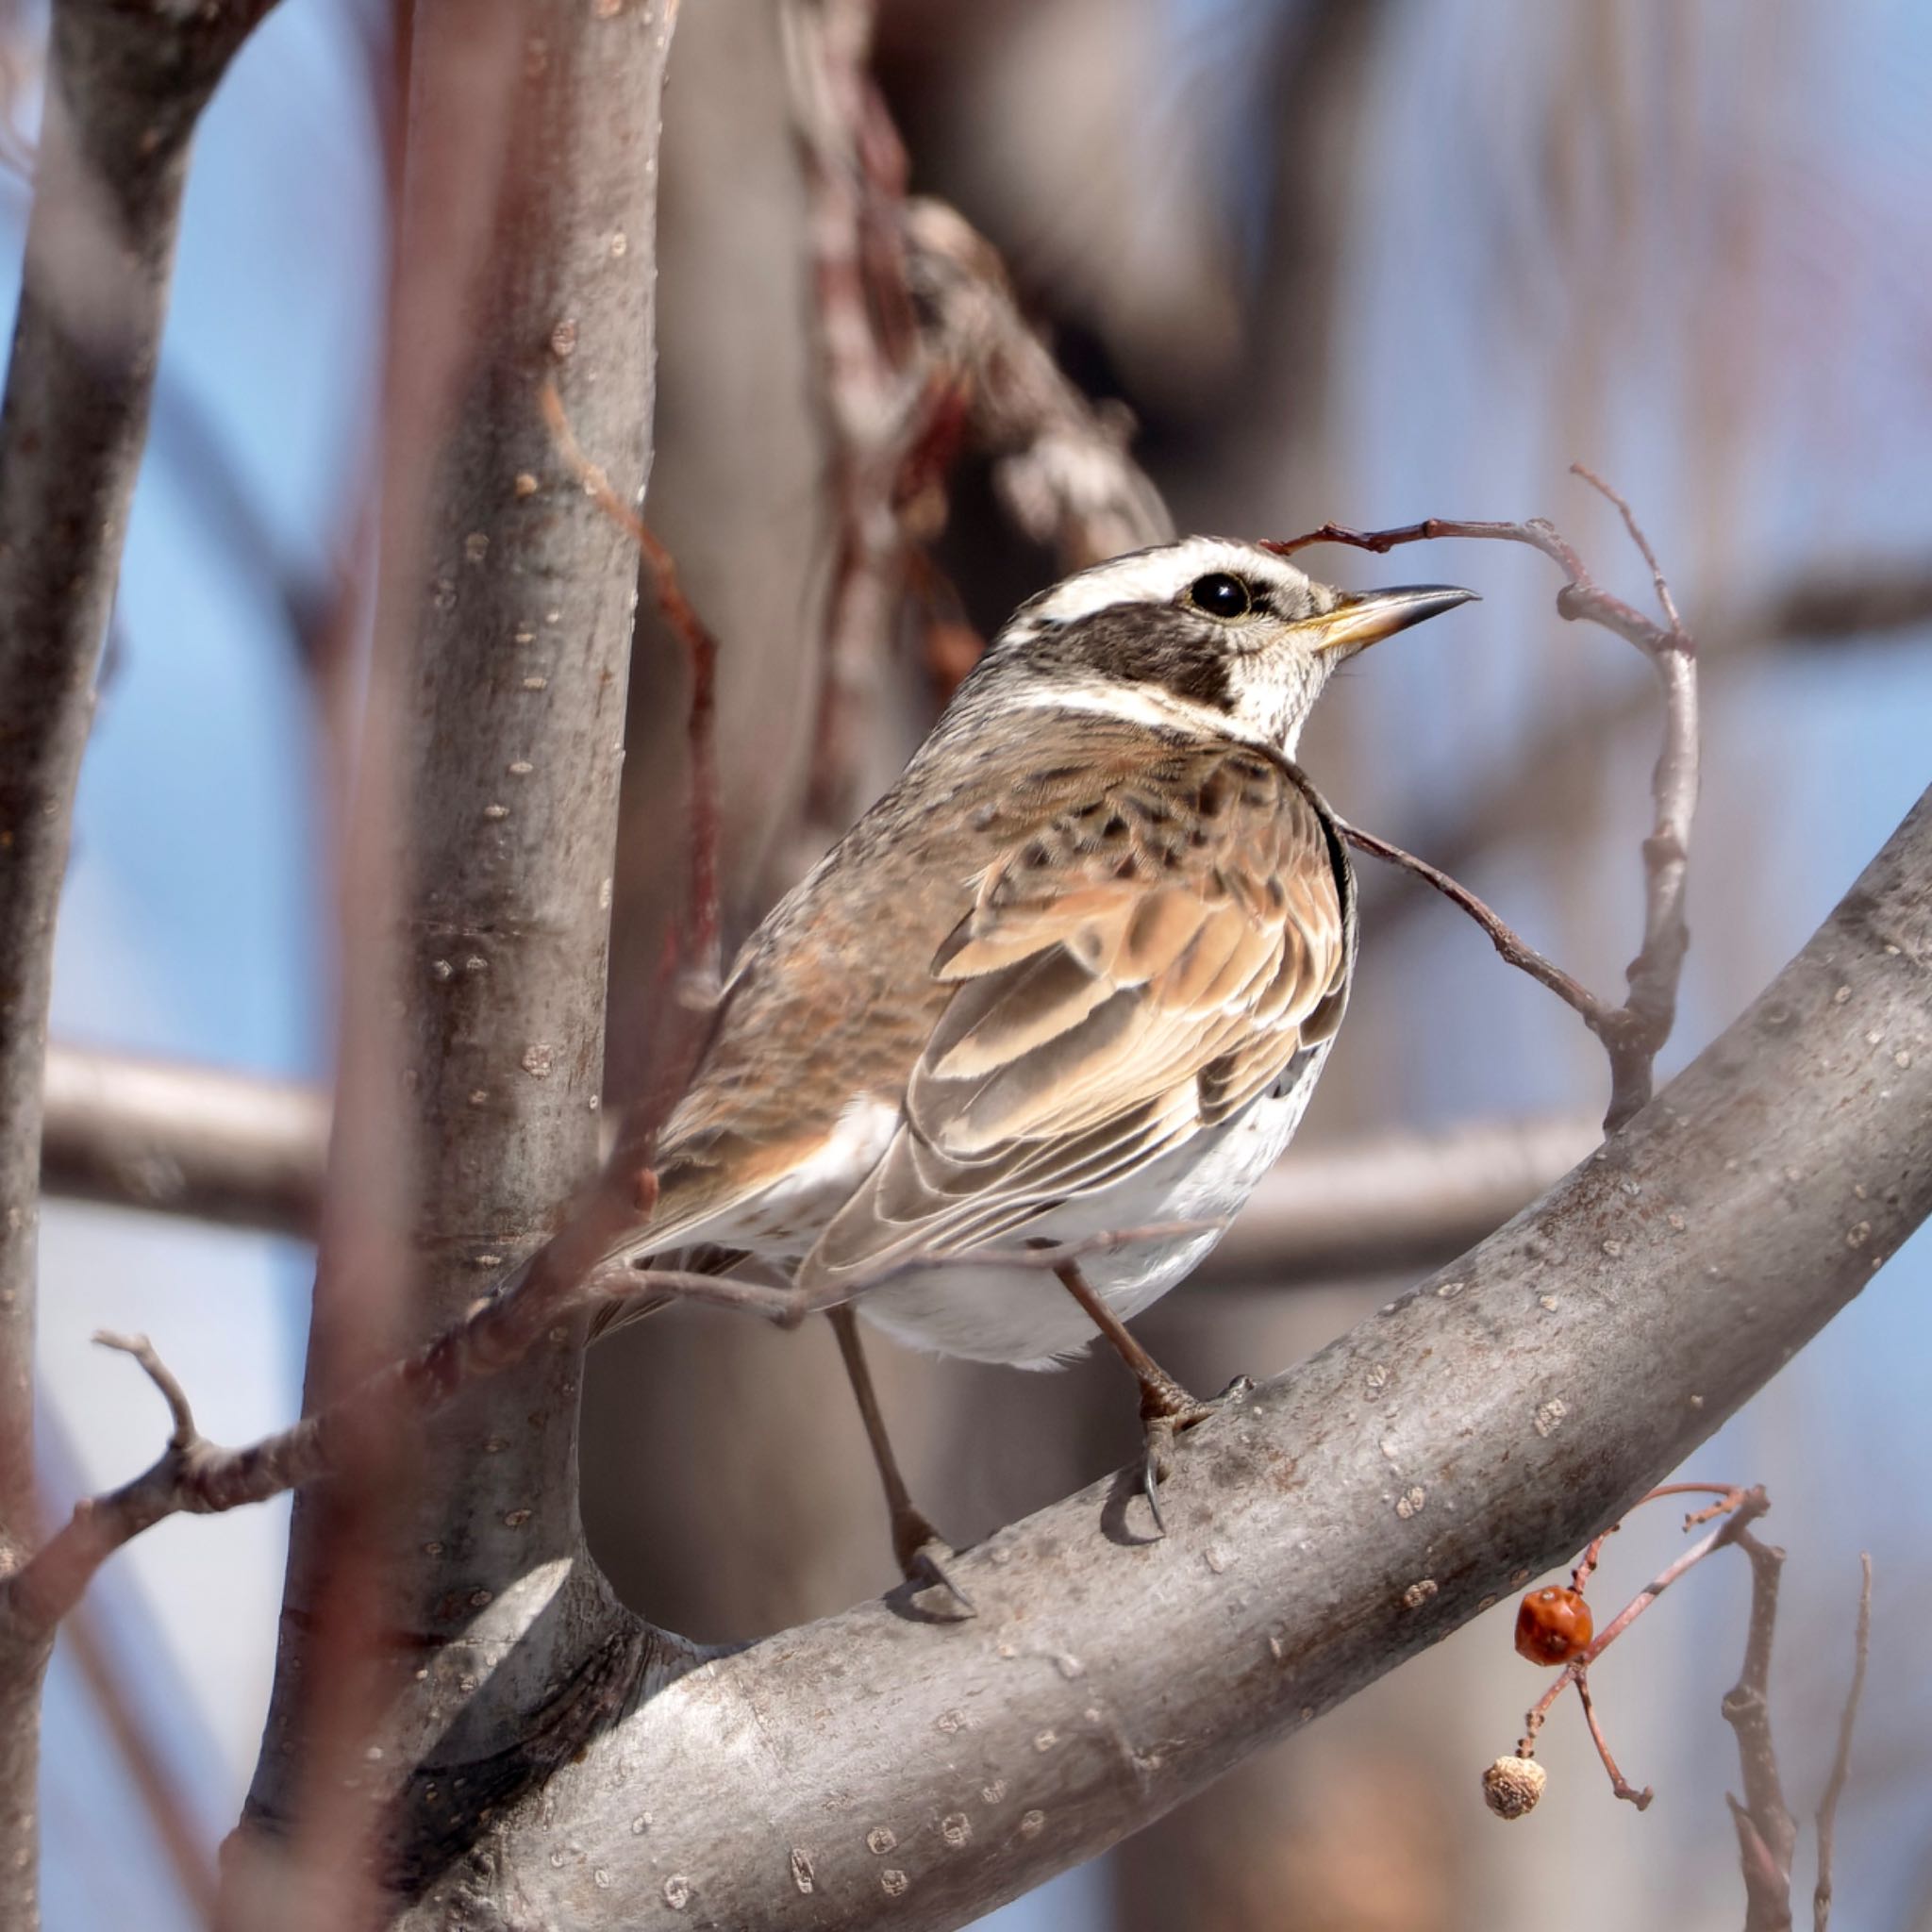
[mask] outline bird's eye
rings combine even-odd
[[[1227,573],[1210,573],[1194,580],[1189,588],[1189,599],[1197,608],[1208,614],[1223,619],[1233,619],[1246,614],[1252,607],[1252,595],[1249,586],[1241,579]]]

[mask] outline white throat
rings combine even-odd
[[[1178,728],[1210,737],[1231,738],[1293,758],[1305,718],[1296,715],[1283,733],[1271,733],[1250,720],[1184,697],[1157,686],[1096,681],[1091,684],[1040,683],[1020,693],[1014,702],[1023,708],[1071,711],[1098,715],[1150,727]]]

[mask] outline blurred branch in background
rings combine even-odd
[[[874,0],[787,0],[779,11],[792,109],[804,168],[822,380],[833,447],[834,556],[809,810],[817,824],[841,830],[861,802],[854,785],[879,712],[885,665],[908,588],[921,589],[932,627],[957,626],[956,599],[941,590],[924,549],[945,526],[947,477],[963,445],[993,457],[996,489],[1018,527],[1073,569],[1173,535],[1159,493],[1125,452],[1132,421],[1122,408],[1100,409],[1069,380],[1020,313],[998,254],[951,208],[907,197],[908,157],[870,68]],[[941,651],[937,669],[952,682],[966,668]]]
[[[47,1055],[42,1184],[49,1193],[312,1239],[316,1239],[331,1109],[325,1091],[302,1084],[56,1045]]]
[[[62,0],[52,8],[43,126],[0,427],[0,1576],[17,1569],[32,1542],[36,1500],[31,1428],[42,1075],[56,918],[67,860],[73,804],[151,402],[192,136],[206,104],[269,0],[220,0],[187,16],[172,10],[130,11],[103,0]],[[40,1699],[53,1631],[9,1619],[0,1606],[0,1922],[27,1932],[38,1924]]]
[[[320,1089],[203,1068],[140,1059],[56,1044],[49,1052],[44,1182],[50,1193],[313,1239],[328,1137],[328,1103]],[[1464,1123],[1437,1134],[1383,1134],[1305,1152],[1272,1172],[1219,1244],[1201,1279],[1302,1285],[1432,1263],[1492,1231],[1587,1154],[1599,1136],[1586,1117],[1503,1123]]]
[[[1824,655],[1868,642],[1923,647],[1932,625],[1932,574],[1921,558],[1894,556],[1806,571],[1738,609],[1718,606],[1697,628],[1699,670],[1724,677],[1751,670],[1777,648]],[[1438,863],[1452,873],[1467,872],[1519,842],[1559,843],[1578,836],[1586,797],[1572,781],[1578,767],[1650,717],[1653,700],[1645,686],[1634,683],[1607,691],[1542,726],[1496,779],[1474,784],[1466,797],[1432,807],[1427,843]],[[1374,917],[1407,914],[1423,903],[1391,881],[1365,882],[1364,904]]]

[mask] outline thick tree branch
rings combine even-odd
[[[1932,1208],[1932,797],[1928,793],[1805,950],[1726,1034],[1531,1211],[1346,1337],[1193,1432],[1180,1447],[1166,1541],[1144,1544],[1122,1525],[1125,1481],[1099,1485],[1000,1533],[957,1566],[980,1615],[970,1624],[925,1624],[901,1600],[868,1605],[710,1663],[653,1696],[551,1780],[542,1812],[506,1822],[496,1853],[525,1874],[526,1913],[592,1925],[672,1907],[692,1926],[794,1924],[802,1910],[849,1927],[951,1927],[1086,1857],[1179,1802],[1248,1752],[1326,1708],[1577,1547],[1705,1438],[1866,1283]],[[429,1925],[448,1897],[432,1893],[416,1921]]]
[[[52,7],[45,106],[20,301],[0,417],[0,1563],[9,1571],[29,1541],[33,1503],[31,1371],[43,1053],[55,920],[67,854],[72,806],[151,400],[190,140],[204,105],[269,0],[213,0],[207,7],[131,8],[113,0],[59,0]],[[0,1631],[0,1922],[25,1929],[36,1923],[36,1777],[39,1686],[46,1657],[38,1638],[18,1643]]]
[[[1430,1282],[1187,1439],[1168,1538],[1148,1546],[1124,1528],[1128,1477],[1058,1505],[959,1559],[959,1578],[981,1611],[970,1625],[926,1624],[904,1602],[867,1606],[681,1678],[677,1647],[619,1622],[589,1645],[594,1694],[501,1712],[500,1725],[560,1724],[570,1751],[520,1756],[513,1785],[549,1774],[541,1813],[503,1812],[499,1846],[524,1903],[576,1924],[607,1923],[602,1906],[653,1895],[717,1927],[778,1923],[805,1874],[850,1924],[950,1925],[1084,1857],[1177,1802],[1250,1749],[1338,1700],[1577,1544],[1719,1424],[1867,1281],[1932,1208],[1923,1149],[1932,1119],[1932,793],[1928,793],[1813,941],[1734,1027],[1631,1124],[1526,1213]],[[407,1751],[387,1788],[404,1826],[395,1874],[432,1924],[448,1906],[433,1844],[467,1842],[440,1769]],[[151,1479],[175,1483],[204,1452],[178,1386],[143,1355],[175,1418],[174,1441]],[[533,1301],[510,1294],[418,1357],[473,1343]],[[785,1743],[782,1774],[725,1743],[742,1726]],[[146,1479],[101,1506],[136,1527],[154,1501]],[[50,1573],[39,1562],[11,1588],[13,1616]],[[580,1859],[545,1861],[532,1834],[582,1846]],[[554,1292],[582,1292],[567,1257],[553,1265]],[[628,1688],[648,1701],[611,1731]],[[449,1392],[419,1367],[426,1407]],[[484,1779],[477,1803],[508,1794]]]
[[[638,554],[558,449],[543,406],[551,391],[617,503],[638,505],[647,472],[653,393],[653,294],[659,95],[674,8],[660,0],[418,0],[411,16],[409,135],[385,418],[384,535],[363,782],[392,774],[394,810],[358,811],[375,866],[351,883],[380,908],[379,970],[343,1023],[358,1078],[340,1090],[310,1357],[308,1405],[344,1426],[288,1438],[289,1472],[239,1458],[239,1474],[258,1483],[302,1474],[307,1452],[347,1479],[306,1490],[295,1510],[277,1681],[247,1813],[228,1853],[226,1911],[235,1924],[340,1925],[371,1909],[353,1889],[394,1871],[437,1872],[466,1849],[435,1828],[391,1832],[369,1764],[436,1766],[458,1788],[508,1798],[568,1752],[597,1705],[595,1659],[637,1668],[652,1647],[581,1558],[575,1474],[581,1320],[522,1333],[496,1377],[465,1389],[426,1433],[412,1423],[448,1391],[449,1354],[425,1347],[391,1375],[412,1397],[341,1404],[349,1377],[370,1367],[356,1216],[388,1179],[369,1166],[386,1123],[399,1122],[409,1185],[386,1249],[402,1289],[402,1347],[446,1330],[489,1285],[542,1247],[596,1166],[618,788]]]

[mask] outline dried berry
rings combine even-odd
[[[1527,1660],[1540,1665],[1562,1665],[1587,1650],[1593,1634],[1593,1619],[1582,1593],[1568,1586],[1550,1586],[1525,1593],[1520,1607],[1514,1640],[1516,1651]]]

